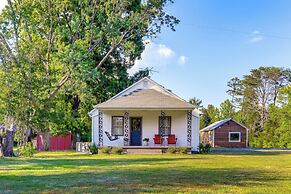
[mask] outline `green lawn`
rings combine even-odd
[[[114,193],[119,192],[142,193],[157,193],[161,192],[170,193],[271,193],[291,193],[291,154],[283,153],[248,153],[242,154],[236,153],[200,155],[196,154],[192,155],[96,155],[83,155],[72,152],[48,152],[46,153],[39,153],[32,159],[11,158],[0,159],[0,193],[29,193],[33,192],[56,193],[78,193],[82,192],[89,193]]]

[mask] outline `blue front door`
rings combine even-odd
[[[134,146],[141,146],[142,144],[142,118],[137,118],[133,118],[132,116],[130,126],[131,132],[131,144],[129,145]]]

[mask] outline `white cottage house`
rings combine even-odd
[[[158,149],[167,148],[167,146],[186,146],[193,151],[196,151],[199,143],[199,111],[186,101],[174,94],[172,91],[165,88],[151,79],[146,77],[137,82],[108,100],[95,106],[89,114],[92,119],[92,143],[99,146],[112,146],[121,147],[125,149]],[[142,140],[148,140],[147,144]]]

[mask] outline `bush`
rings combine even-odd
[[[114,147],[116,148],[112,148],[111,152],[114,154],[119,154],[119,155],[123,153],[123,149],[118,147]]]
[[[100,151],[100,153],[105,154],[112,154],[110,153],[115,154],[122,154],[124,153],[122,148],[118,147],[112,147],[108,146],[110,147],[103,147],[99,149]]]
[[[24,157],[33,157],[36,152],[36,151],[32,143],[33,142],[29,142],[24,145],[19,147],[19,156]]]
[[[92,155],[97,154],[98,154],[98,149],[96,145],[94,144],[89,146],[89,150]]]
[[[207,144],[200,143],[198,147],[198,153],[202,154],[209,153],[211,150],[211,145],[207,143]]]
[[[113,148],[109,147],[102,147],[101,149],[100,147],[100,152],[104,154],[110,154],[111,153],[111,149]]]
[[[171,153],[172,154],[176,153],[177,149],[176,151],[176,147],[168,147],[167,152],[167,153]]]
[[[182,154],[188,154],[188,148],[186,147],[179,147],[178,152]]]

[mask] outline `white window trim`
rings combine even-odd
[[[124,136],[124,116],[112,116],[111,119],[111,135],[116,136]],[[113,126],[113,119],[114,117],[118,117],[123,119],[123,129],[122,134],[114,134],[113,131],[114,131]]]
[[[212,130],[213,134],[212,139],[213,137],[212,142],[212,146],[215,147],[215,130]]]
[[[241,142],[241,132],[229,132],[229,142]],[[239,140],[231,140],[230,138],[231,134],[239,134]]]

